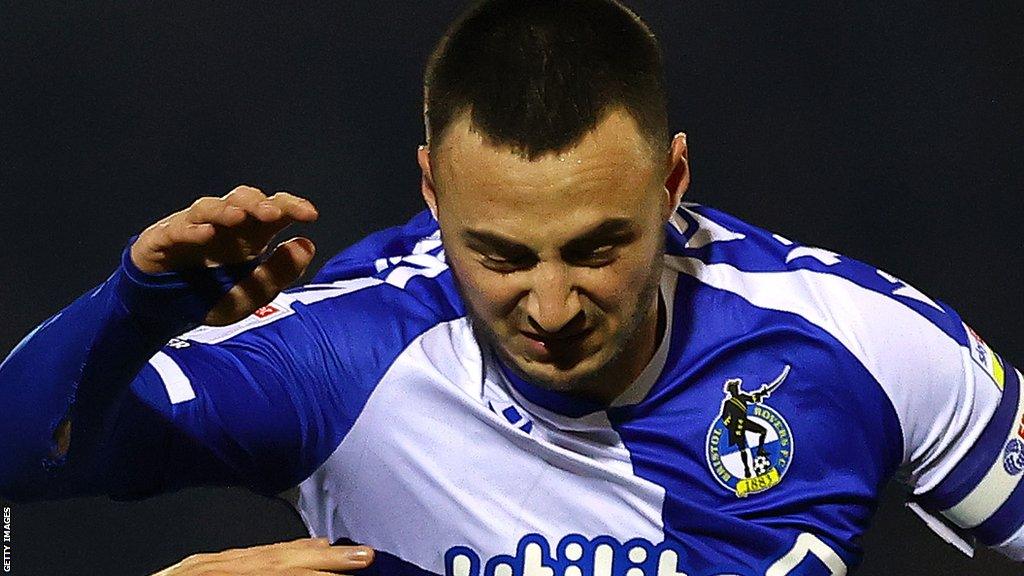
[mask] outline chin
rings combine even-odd
[[[570,365],[551,362],[532,360],[521,355],[510,356],[506,353],[502,353],[503,361],[522,376],[538,387],[557,392],[574,393],[586,392],[592,389],[610,363],[614,356],[603,350],[598,350],[592,354],[587,355],[577,360]]]
[[[556,358],[535,358],[527,348],[518,340],[522,336],[514,330],[500,336],[489,326],[471,315],[472,327],[478,338],[497,354],[504,365],[534,385],[550,391],[585,395],[599,388],[603,378],[621,355],[625,346],[606,334],[591,334],[580,353],[560,360]]]

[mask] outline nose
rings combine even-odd
[[[542,263],[537,266],[534,282],[527,297],[526,309],[531,327],[543,335],[555,334],[565,331],[572,331],[581,328],[585,320],[578,292],[573,284],[570,272],[565,264],[553,263]]]

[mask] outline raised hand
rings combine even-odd
[[[142,271],[150,274],[240,263],[259,257],[277,234],[294,222],[311,222],[317,220],[318,212],[308,200],[283,192],[268,197],[255,187],[239,186],[223,197],[202,197],[188,208],[164,218],[146,229],[131,247],[131,261]],[[270,256],[255,269],[251,275],[234,286],[213,308],[204,321],[207,325],[227,325],[242,319],[270,301],[304,273],[315,253],[315,246],[308,238],[296,237],[278,245]]]

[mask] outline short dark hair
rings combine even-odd
[[[562,152],[574,146],[614,108],[621,107],[628,111],[656,150],[668,141],[667,98],[665,93],[661,51],[652,32],[638,16],[615,0],[485,0],[476,2],[452,24],[435,49],[427,65],[424,81],[427,138],[438,143],[451,123],[464,111],[470,111],[472,125],[494,144],[508,146],[530,161],[551,152]]]

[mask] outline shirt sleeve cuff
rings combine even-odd
[[[115,286],[116,294],[127,311],[145,327],[166,334],[176,334],[198,326],[219,300],[239,282],[251,274],[263,259],[257,258],[241,263],[210,267],[200,267],[179,271],[150,274],[140,270],[131,259],[131,247],[137,239],[137,235],[130,239],[122,252],[120,266],[111,279]]]

